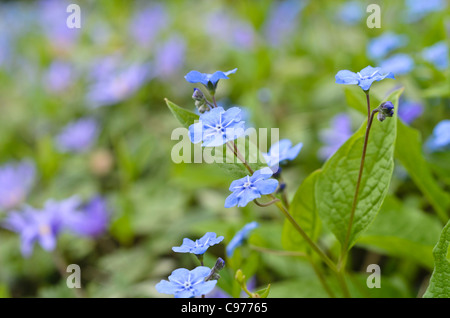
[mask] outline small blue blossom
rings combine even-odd
[[[98,124],[95,119],[90,117],[82,118],[74,122],[69,123],[56,138],[56,142],[58,150],[64,153],[68,152],[81,153],[85,152],[90,149],[95,142],[97,138],[98,134]]]
[[[380,67],[383,71],[384,72],[390,72],[395,74],[398,75],[406,74],[413,70],[414,66],[414,61],[410,56],[406,54],[401,53],[392,56],[386,59],[380,63]]]
[[[158,292],[166,294],[171,294],[175,296],[175,298],[192,298],[198,296],[205,295],[213,290],[218,280],[211,280],[205,281],[205,278],[210,274],[211,270],[210,268],[203,266],[199,266],[190,271],[184,268],[180,268],[173,271],[169,277],[168,276],[169,281],[165,280],[161,280],[155,287]]]
[[[26,198],[31,189],[35,179],[35,166],[33,162],[26,160],[18,162],[11,162],[0,166],[0,210],[9,210],[18,207]]]
[[[446,0],[406,0],[406,4],[407,10],[406,9],[407,18],[409,22],[413,22],[417,21],[421,19],[430,13],[444,10],[446,7]]]
[[[449,65],[449,48],[446,42],[442,41],[438,42],[431,46],[426,48],[422,52],[422,57],[428,62],[432,63],[437,69],[442,70],[446,69]]]
[[[247,176],[243,178],[233,181],[230,186],[229,190],[233,192],[232,194],[228,196],[225,202],[225,208],[229,208],[235,206],[242,207],[246,206],[249,202],[261,197],[261,195],[265,195],[273,193],[277,189],[278,185],[278,181],[274,179],[268,179],[273,175],[273,171],[270,168],[266,167],[265,168],[255,171],[252,176]]]
[[[391,72],[387,73],[383,73],[380,67],[368,66],[361,71],[356,73],[346,70],[342,70],[337,73],[335,77],[336,79],[336,83],[349,85],[354,84],[359,85],[364,91],[368,91],[374,81],[380,81],[387,78],[395,79],[393,74]]]
[[[402,101],[399,106],[398,113],[399,118],[403,121],[408,124],[412,123],[415,119],[422,115],[424,111],[424,107],[421,103],[417,102],[409,101]]]
[[[319,138],[324,145],[324,146],[319,149],[318,155],[320,159],[325,160],[333,155],[341,146],[344,142],[350,138],[353,133],[352,130],[351,120],[350,116],[345,113],[340,113],[333,117],[330,128],[322,130],[319,134]]]
[[[388,53],[407,44],[408,38],[404,35],[400,35],[390,32],[386,32],[378,37],[371,39],[367,46],[367,55],[372,59],[376,60],[384,58]]]
[[[214,94],[217,87],[217,85],[220,79],[229,79],[228,75],[235,73],[237,70],[237,68],[234,69],[226,72],[218,71],[212,74],[205,73],[201,73],[197,71],[190,71],[185,77],[186,80],[191,83],[200,83],[204,85],[211,93],[212,94]]]
[[[354,25],[358,23],[363,19],[364,15],[364,11],[363,6],[360,2],[356,1],[348,1],[341,5],[337,14],[338,19],[348,25]]]
[[[225,111],[222,107],[217,107],[200,115],[199,122],[191,125],[189,128],[189,135],[191,142],[196,143],[203,141],[202,147],[214,147],[222,145],[229,141],[237,139],[245,134],[245,122],[241,120],[241,109],[237,107],[233,107]]]
[[[429,138],[426,143],[426,148],[432,152],[446,151],[450,150],[450,120],[446,119],[447,120],[443,120],[436,125],[431,136]]]
[[[212,232],[207,232],[203,237],[195,241],[195,242],[188,238],[184,238],[181,246],[172,248],[173,251],[179,253],[191,253],[196,255],[200,255],[204,254],[209,247],[217,244],[221,242],[224,238],[223,236],[216,237],[216,233]]]
[[[298,144],[292,147],[292,142],[287,139],[283,139],[278,142],[272,145],[268,153],[262,153],[263,156],[268,166],[271,167],[274,172],[278,172],[278,165],[282,162],[287,160],[291,160],[295,159],[298,155],[303,145],[302,143],[298,143]]]
[[[260,225],[255,221],[245,225],[242,229],[238,231],[230,241],[226,248],[226,253],[229,258],[233,255],[235,249],[243,244],[243,243],[247,238],[249,236],[250,232],[257,228]]]

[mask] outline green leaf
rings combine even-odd
[[[297,190],[290,204],[289,211],[290,213],[296,221],[303,229],[313,241],[316,241],[320,233],[320,220],[317,213],[315,199],[315,185],[321,171],[317,169],[304,180]],[[290,222],[286,219],[282,233],[282,241],[283,247],[287,250],[292,250],[305,251],[309,246],[299,234]]]
[[[426,214],[414,207],[409,206],[400,201],[393,196],[387,196],[379,213],[372,225],[359,239],[357,245],[363,246],[369,249],[389,255],[393,257],[398,257],[411,260],[432,270],[433,266],[433,258],[432,251],[436,241],[438,240],[442,225],[435,215]]]
[[[435,267],[430,280],[429,286],[423,297],[426,298],[450,298],[450,262],[448,258],[448,254],[450,243],[450,220],[444,228],[441,233],[440,239],[436,245],[433,250],[433,254],[435,262]]]
[[[431,169],[423,155],[421,137],[419,131],[404,124],[402,121],[398,120],[398,131],[395,149],[395,156],[405,168],[417,186],[422,192],[433,207],[440,218],[445,222],[447,221],[448,217],[446,212],[450,206],[450,195],[444,191],[443,191],[434,178]]]
[[[315,186],[316,204],[319,215],[341,244],[350,248],[361,234],[371,223],[375,218],[387,193],[394,166],[393,158],[397,127],[397,121],[393,118],[387,118],[384,122],[380,122],[375,119],[372,125],[368,142],[364,168],[361,180],[358,199],[354,216],[353,225],[347,239],[347,233],[360,165],[366,127],[366,122],[355,132],[325,164]],[[392,93],[386,100],[393,102],[396,113],[398,106],[398,101],[402,88]]]
[[[199,115],[198,115],[183,108],[175,104],[167,99],[165,99],[165,101],[169,109],[175,117],[184,127],[189,128],[190,125],[194,124],[195,121],[199,119]]]

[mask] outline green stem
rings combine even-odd
[[[336,298],[335,294],[334,293],[329,286],[322,272],[321,268],[318,268],[320,267],[316,265],[313,259],[310,255],[308,255],[308,259],[315,272],[319,279],[324,289],[331,298]]]

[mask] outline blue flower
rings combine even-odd
[[[426,143],[426,148],[431,151],[434,152],[450,150],[450,120],[446,119],[447,120],[443,120],[436,125],[431,136],[429,138]]]
[[[384,72],[390,72],[398,75],[405,74],[409,73],[414,67],[414,61],[410,56],[406,54],[401,53],[392,56],[385,60],[380,63],[380,67],[383,71]]]
[[[199,72],[194,70],[195,71],[190,71],[185,77],[186,80],[191,83],[200,83],[204,85],[211,93],[212,94],[214,94],[218,83],[220,79],[229,79],[228,74],[229,75],[236,72],[237,68],[234,69],[226,72],[218,71],[212,74],[202,73]]]
[[[179,253],[192,253],[196,255],[200,255],[204,254],[209,247],[219,243],[225,238],[222,236],[216,237],[216,233],[212,232],[207,232],[203,237],[195,241],[195,242],[188,238],[184,238],[181,246],[172,248],[173,251]]]
[[[422,51],[422,57],[428,62],[432,63],[437,69],[442,70],[447,68],[449,64],[449,57],[448,59],[449,49],[447,43],[443,41],[439,42],[438,42],[431,46],[426,48]]]
[[[431,12],[435,12],[444,10],[446,6],[446,0],[406,0],[407,12],[406,11],[409,22],[414,22],[419,20]]]
[[[404,35],[399,35],[391,32],[387,32],[376,38],[371,39],[367,46],[367,54],[370,58],[375,60],[383,58],[389,53],[394,50],[403,46],[407,44],[408,38]]]
[[[278,166],[280,162],[287,160],[291,160],[295,159],[298,155],[303,145],[302,143],[299,143],[293,147],[291,141],[287,139],[283,139],[278,142],[272,145],[268,153],[262,153],[263,156],[268,166],[276,169],[271,169],[275,172],[278,171]]]
[[[318,155],[320,159],[325,160],[333,155],[347,139],[349,139],[353,133],[352,130],[351,120],[350,116],[344,113],[340,113],[333,117],[331,125],[331,128],[323,130],[319,133],[319,138],[325,145],[319,149]]]
[[[250,233],[252,231],[260,225],[255,221],[245,225],[242,229],[238,231],[235,235],[230,241],[226,248],[226,253],[229,258],[233,255],[235,249],[243,244],[244,240],[246,240]]]
[[[338,12],[337,17],[343,22],[349,25],[354,25],[360,22],[364,16],[364,11],[363,6],[360,2],[356,1],[348,1],[341,5]]]
[[[98,134],[98,124],[95,119],[90,117],[82,118],[74,122],[69,123],[56,138],[56,142],[58,150],[64,153],[68,152],[81,153],[85,152],[90,149],[95,142],[97,138]]]
[[[344,84],[348,85],[355,84],[359,85],[364,91],[368,91],[374,81],[379,81],[388,78],[395,79],[393,74],[391,72],[387,73],[382,73],[381,68],[377,67],[375,68],[371,66],[368,66],[361,71],[356,73],[346,70],[342,70],[337,73],[335,77],[336,79],[336,83],[340,84]]]
[[[423,113],[424,109],[423,105],[421,103],[409,101],[404,101],[406,102],[401,102],[399,106],[398,113],[399,118],[408,124],[412,123],[413,121]]]
[[[249,202],[261,197],[261,195],[265,195],[273,193],[277,189],[278,185],[278,181],[274,179],[268,179],[273,175],[273,171],[270,168],[266,167],[265,168],[255,171],[251,177],[247,175],[246,177],[233,181],[230,186],[229,190],[233,192],[232,194],[228,196],[225,202],[225,208],[229,208],[235,206],[242,207],[246,206]]]
[[[25,160],[17,163],[10,163],[0,166],[0,210],[10,210],[17,207],[21,203],[24,201],[30,191],[35,179],[35,166],[33,162]]]
[[[184,268],[180,268],[173,271],[169,277],[168,276],[169,281],[165,280],[161,280],[155,287],[158,292],[166,294],[171,294],[175,296],[175,298],[192,298],[198,296],[204,295],[213,290],[218,280],[211,280],[205,281],[205,278],[210,274],[211,270],[210,268],[204,266],[200,266],[190,271]]]
[[[225,111],[222,107],[217,107],[200,115],[199,122],[191,125],[189,128],[189,135],[191,142],[196,143],[203,141],[202,146],[205,147],[214,147],[222,145],[229,141],[243,136],[245,133],[244,121],[241,121],[241,110],[237,107],[233,107]]]

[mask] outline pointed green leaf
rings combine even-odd
[[[175,117],[184,127],[189,128],[190,125],[194,124],[195,121],[199,119],[199,115],[198,115],[179,106],[175,104],[167,99],[165,99],[165,101],[169,109]]]
[[[387,193],[394,166],[393,158],[397,127],[396,114],[393,118],[388,118],[382,122],[374,119],[369,137],[365,161],[353,223],[347,243],[347,233],[358,176],[366,128],[366,122],[355,132],[325,164],[317,180],[315,189],[316,203],[319,215],[341,244],[349,243],[346,247],[350,248],[361,234],[370,224],[374,220]],[[386,100],[393,102],[396,113],[398,106],[398,101],[402,88],[392,93]]]
[[[440,239],[436,245],[433,250],[433,254],[435,262],[435,267],[430,280],[429,286],[423,297],[426,298],[450,298],[450,262],[448,258],[448,253],[450,245],[450,220],[444,228],[441,233]]]
[[[296,192],[289,207],[289,211],[296,221],[303,229],[313,241],[316,241],[320,233],[320,220],[317,213],[314,193],[316,180],[320,174],[320,170],[316,170],[305,179],[299,187]],[[286,219],[282,233],[282,241],[283,247],[287,250],[306,251],[308,245],[288,220]]]

